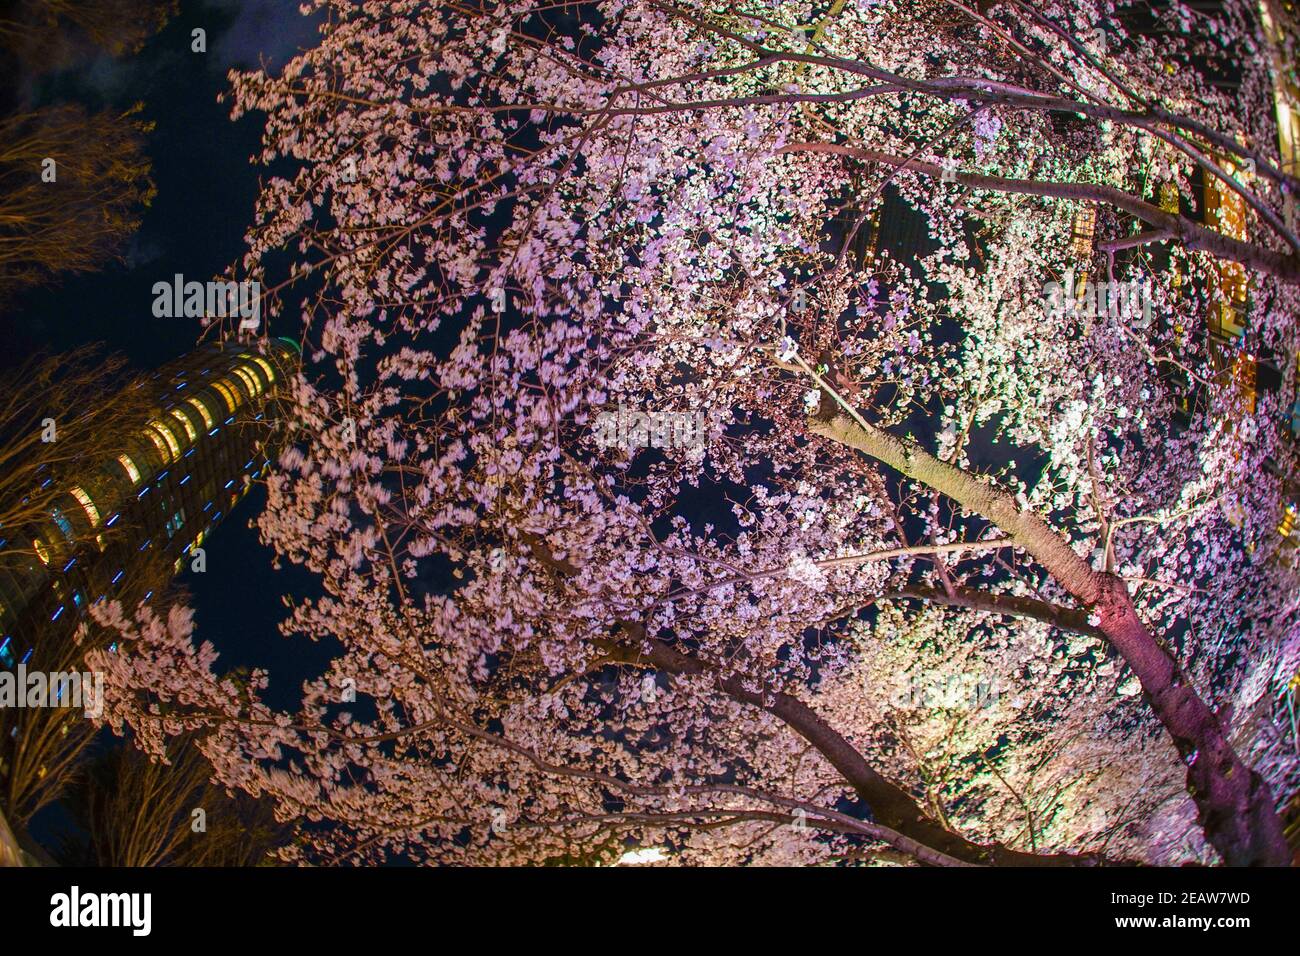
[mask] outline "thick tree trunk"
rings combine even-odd
[[[1085,607],[1099,616],[1097,627],[1137,675],[1152,709],[1169,733],[1188,767],[1187,788],[1196,805],[1205,837],[1229,865],[1287,865],[1290,855],[1268,784],[1238,758],[1216,716],[1199,697],[1169,652],[1158,642],[1139,619],[1122,579],[1094,570],[1036,512],[1020,509],[1013,497],[990,484],[939,459],[915,445],[858,420],[839,409],[829,394],[821,405],[828,411],[809,420],[809,431],[855,449],[944,494],[968,510],[983,515],[1007,533]]]

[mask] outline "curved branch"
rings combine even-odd
[[[1287,255],[1225,235],[1194,222],[1185,216],[1173,214],[1117,188],[1098,184],[1027,180],[977,174],[953,172],[948,179],[973,188],[1009,193],[1094,202],[1109,205],[1128,213],[1180,241],[1189,249],[1202,251],[1219,258],[1228,259],[1291,284],[1300,284],[1300,264],[1294,256]],[[937,164],[904,159],[886,152],[834,143],[806,142],[789,144],[779,149],[777,153],[795,153],[804,152],[841,155],[897,167],[906,164],[910,170],[932,178],[942,178],[945,170]]]
[[[867,803],[876,822],[939,852],[963,861],[988,865],[1059,866],[1095,865],[1097,859],[1086,856],[1032,854],[993,845],[976,844],[945,828],[926,816],[908,793],[879,774],[850,743],[813,710],[793,696],[781,692],[757,691],[746,687],[741,675],[718,676],[717,687],[734,699],[760,708],[775,716],[815,747]],[[627,663],[648,664],[672,674],[691,675],[714,673],[710,665],[681,652],[662,641],[648,637],[642,626],[634,622],[621,622],[629,642],[604,641],[601,649]]]
[[[1098,638],[1105,637],[1100,629],[1088,623],[1088,614],[1085,610],[1063,607],[1035,599],[1012,595],[991,593],[972,588],[954,587],[950,593],[941,588],[925,585],[910,585],[902,589],[880,595],[874,600],[913,599],[933,604],[970,609],[989,613],[1037,620],[1065,631]]]

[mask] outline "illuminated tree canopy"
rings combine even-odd
[[[1286,206],[1300,183],[1278,168],[1272,85],[1256,22],[1233,6],[1213,19],[1173,3],[1162,17],[1109,3],[834,2],[320,3],[329,10],[320,44],[275,74],[232,74],[232,113],[264,113],[266,176],[242,269],[269,290],[279,335],[297,323],[307,356],[260,534],[279,556],[316,574],[325,597],[292,607],[282,628],[291,639],[336,641],[338,652],[292,714],[273,711],[260,697],[269,675],[231,682],[187,612],[111,607],[97,619],[125,639],[121,654],[92,654],[114,688],[108,716],[161,754],[168,738],[194,732],[224,785],[271,796],[305,836],[290,858],[349,863],[397,854],[426,862],[611,862],[636,845],[679,863],[915,862],[1084,864],[1103,861],[1284,863],[1289,857],[1276,807],[1300,776],[1295,749],[1266,709],[1300,664],[1294,573],[1278,560],[1277,523],[1296,452],[1281,424],[1283,400],[1240,375],[1248,351],[1206,334],[1236,321],[1252,348],[1294,357],[1300,248]],[[1150,316],[1049,306],[1047,291],[1087,280],[1140,294]],[[699,440],[652,434],[667,414],[701,414]],[[890,246],[888,223],[914,223],[917,241]],[[1230,96],[1210,80],[1227,72],[1241,80]]]

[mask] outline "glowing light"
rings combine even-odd
[[[143,434],[148,437],[158,451],[164,463],[169,463],[180,453],[180,448],[175,438],[167,428],[160,422],[155,420],[150,422]]]
[[[169,461],[179,457],[182,449],[181,445],[175,434],[169,426],[160,420],[153,420],[148,424],[161,434],[170,452],[170,456]]]
[[[1071,254],[1078,258],[1089,258],[1092,252],[1096,218],[1096,209],[1091,203],[1081,207],[1074,216],[1071,227]]]
[[[276,378],[273,366],[265,359],[259,356],[254,356],[250,359],[261,368],[266,375],[268,382],[272,383],[276,382]]]
[[[197,439],[198,435],[197,429],[186,415],[179,410],[174,409],[169,413],[170,417],[180,423],[188,438],[191,443]]]
[[[216,424],[208,408],[201,400],[196,397],[192,397],[187,400],[187,403],[196,409],[205,423],[206,428],[211,429]]]
[[[226,402],[228,411],[233,412],[239,407],[240,400],[226,383],[219,381],[215,381],[211,383],[213,388],[219,392]]]
[[[100,522],[100,515],[93,501],[87,492],[79,486],[71,488],[70,493],[79,503],[89,518],[92,528],[98,526]]]
[[[661,847],[650,847],[646,848],[638,848],[627,851],[620,856],[616,865],[643,865],[661,862],[667,858],[666,852]]]
[[[262,387],[260,382],[255,375],[242,366],[236,366],[233,370],[234,374],[243,382],[248,391],[250,397],[255,397],[261,393]]]
[[[118,457],[118,461],[122,466],[126,472],[133,486],[139,484],[141,477],[139,470],[133,460],[127,454],[123,454]]]

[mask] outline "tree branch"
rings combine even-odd
[[[954,172],[949,174],[949,180],[974,188],[1008,193],[1102,203],[1124,211],[1176,239],[1189,249],[1202,251],[1216,257],[1231,260],[1290,284],[1300,284],[1300,266],[1295,257],[1239,240],[1196,223],[1184,216],[1167,212],[1159,207],[1114,187],[1098,184],[1027,180],[968,173]],[[942,178],[945,170],[937,164],[899,157],[886,152],[841,144],[818,142],[787,143],[777,153],[813,153],[841,155],[897,167],[906,165],[909,170],[933,178]]]
[[[857,450],[946,495],[966,509],[982,515],[1002,528],[1067,590],[1098,616],[1098,627],[1136,674],[1153,710],[1167,730],[1188,768],[1187,789],[1195,802],[1206,837],[1229,865],[1286,865],[1291,857],[1268,784],[1237,755],[1216,715],[1200,697],[1167,648],[1152,635],[1138,617],[1125,583],[1112,574],[1095,571],[1037,513],[1021,509],[1010,494],[931,455],[917,444],[905,441],[867,423],[819,374],[797,357],[804,370],[833,401],[822,401],[819,414],[809,419],[808,431]]]

